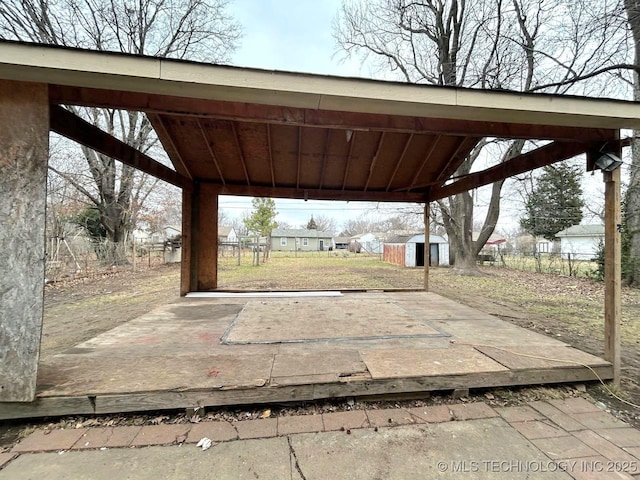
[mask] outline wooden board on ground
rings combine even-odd
[[[423,321],[410,314],[400,306],[393,302],[383,300],[362,298],[363,299],[295,300],[249,301],[224,338],[225,343],[266,343],[305,341],[324,339],[383,338],[409,336],[439,336],[443,334]]]
[[[511,370],[517,370],[534,369],[558,367],[583,367],[585,364],[591,367],[600,366],[607,366],[611,364],[597,357],[565,345],[566,346],[548,346],[542,349],[528,346],[517,346],[505,348],[500,348],[485,346],[475,348]]]
[[[39,389],[38,394],[42,396],[59,395],[91,395],[142,392],[164,390],[211,389],[249,387],[256,387],[264,385],[268,382],[272,368],[274,356],[270,354],[244,355],[226,355],[168,356],[138,357],[134,363],[130,357],[110,357],[106,365],[103,357],[83,357],[81,364],[73,355],[54,357],[54,364],[45,363],[40,366]]]
[[[243,305],[230,304],[192,305],[170,304],[157,309],[101,334],[64,352],[68,355],[117,356],[179,355],[208,354],[220,343],[220,339]]]
[[[273,367],[271,385],[286,385],[337,382],[341,377],[359,374],[364,374],[368,377],[367,369],[358,352],[354,350],[339,350],[328,352],[313,352],[294,354],[280,354],[276,355]]]
[[[490,316],[482,317],[478,316],[457,320],[437,320],[431,321],[434,325],[449,333],[458,344],[463,344],[497,346],[526,345],[540,347],[558,347],[566,345],[559,340],[528,330]]]
[[[419,350],[396,349],[362,352],[361,355],[373,379],[429,376],[446,375],[458,375],[470,373],[507,371],[507,368],[469,346],[457,346],[447,349]]]

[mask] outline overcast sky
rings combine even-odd
[[[332,24],[341,4],[341,0],[235,0],[231,5],[230,13],[242,24],[244,32],[240,47],[233,56],[232,62],[237,66],[354,77],[373,77],[371,71],[356,59],[344,60],[344,55],[339,52],[333,38]],[[375,216],[393,212],[394,205],[371,204],[360,202],[294,201],[276,199],[276,207],[279,213],[277,218],[295,227],[305,225],[312,214],[336,218],[340,230],[344,221],[365,214]],[[498,228],[507,231],[516,229],[521,212],[521,202],[503,202]],[[236,197],[221,197],[220,206],[228,216],[241,216],[243,211],[250,210],[250,198]],[[517,186],[508,181],[503,190],[503,198],[520,199]],[[481,191],[476,200],[476,221],[481,221],[486,202]],[[601,183],[601,178],[585,178],[586,188],[597,190]]]
[[[355,77],[372,77],[366,67],[362,68],[357,60],[344,61],[344,56],[338,54],[332,34],[332,23],[341,4],[341,0],[235,0],[231,6],[231,12],[242,25],[244,32],[240,47],[233,56],[233,64],[238,66],[277,70]],[[286,222],[294,227],[305,225],[312,214],[335,218],[339,229],[346,220],[364,215],[381,216],[393,209],[393,205],[382,205],[360,202],[301,201],[276,199],[277,219]],[[236,197],[221,197],[220,206],[228,216],[241,216],[243,211],[251,209],[250,198]]]

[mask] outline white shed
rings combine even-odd
[[[570,257],[579,260],[590,260],[596,258],[600,242],[604,243],[604,225],[575,225],[559,232],[555,235],[560,239],[560,252],[564,258]]]
[[[425,234],[418,234],[410,238],[406,243],[405,258],[405,267],[420,267],[424,266],[424,252]],[[449,266],[449,245],[447,240],[441,236],[433,235],[429,235],[430,255],[430,266]]]

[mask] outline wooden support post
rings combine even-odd
[[[429,202],[425,200],[424,211],[424,229],[425,233],[424,237],[424,290],[429,291],[429,277],[430,255],[429,232]]]
[[[198,205],[197,238],[196,246],[197,252],[197,290],[202,291],[215,290],[217,286],[218,252],[218,198],[219,186],[211,184],[200,184],[199,193],[197,200]]]
[[[619,168],[611,172],[603,172],[605,184],[605,306],[605,360],[612,362],[614,375],[613,382],[617,387],[620,382],[621,354],[620,349],[621,286],[621,236],[620,232],[621,216],[620,170]],[[621,152],[615,152],[618,156]]]
[[[196,287],[192,282],[192,232],[193,204],[192,200],[193,194],[193,189],[182,188],[182,218],[181,251],[181,270],[180,295],[184,296]]]
[[[37,374],[43,317],[45,257],[45,218],[49,125],[48,87],[44,84],[16,82],[1,80],[0,85],[0,253],[0,352],[0,402],[29,402],[35,399]]]
[[[185,295],[191,291],[208,291],[217,289],[218,247],[218,199],[219,187],[216,185],[196,182],[192,190],[183,190],[182,253],[181,282],[181,295]]]

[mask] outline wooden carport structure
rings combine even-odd
[[[43,303],[45,199],[49,131],[54,131],[183,189],[183,246],[181,293],[217,289],[217,214],[219,194],[316,199],[430,202],[587,152],[589,165],[602,152],[621,154],[620,128],[640,128],[640,105],[632,102],[413,85],[399,83],[258,70],[11,42],[0,42],[0,244],[3,253],[0,262],[0,402],[32,402],[35,397]],[[619,377],[620,259],[620,215],[619,170],[606,173],[606,359],[614,365],[614,378]],[[146,112],[172,162],[171,169],[70,113],[63,105],[101,107]],[[499,165],[459,178],[452,178],[454,171],[483,137],[542,140],[548,143]],[[425,269],[425,289],[428,285],[428,265]]]

